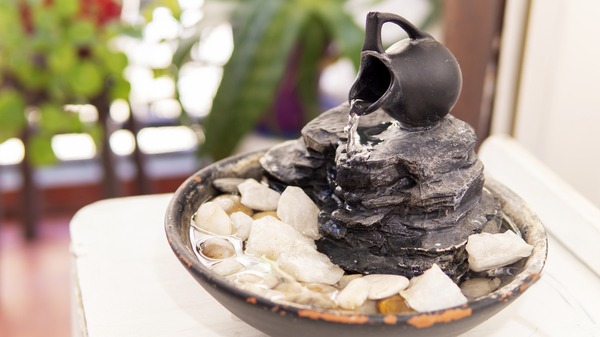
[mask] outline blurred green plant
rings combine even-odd
[[[85,104],[101,102],[107,107],[112,100],[119,98],[128,99],[130,87],[122,73],[129,62],[124,54],[109,48],[109,41],[124,29],[118,21],[121,10],[120,4],[113,0],[3,0],[0,4],[0,143],[12,137],[25,138],[26,152],[31,163],[35,165],[51,164],[56,160],[51,145],[52,136],[61,133],[89,133],[98,145],[102,130],[97,123],[84,123],[77,114],[63,108],[68,104]]]
[[[320,73],[324,67],[340,58],[349,58],[358,70],[364,32],[361,26],[357,25],[348,9],[348,0],[205,0],[205,8],[218,2],[219,15],[223,15],[223,8],[229,9],[228,18],[233,30],[234,47],[232,55],[224,67],[222,79],[207,117],[202,120],[205,142],[199,148],[200,154],[218,160],[230,155],[244,136],[258,127],[278,136],[296,137],[301,127],[321,112],[318,98]],[[174,69],[181,69],[182,65],[189,60],[190,52],[195,46],[202,31],[198,31],[196,35],[180,40],[178,48],[173,56]],[[431,25],[439,16],[442,0],[428,0],[431,9],[421,26]],[[374,5],[382,0],[365,1],[363,5]],[[210,20],[216,15],[207,11],[204,16]]]
[[[339,57],[348,57],[358,66],[363,36],[362,30],[347,11],[343,0],[238,0],[230,20],[234,35],[234,49],[229,62],[225,65],[222,80],[217,92],[210,112],[203,122],[205,131],[205,143],[200,148],[201,152],[216,160],[229,156],[242,137],[254,129],[267,114],[272,113],[278,97],[282,98],[281,105],[298,111],[285,111],[289,114],[300,113],[300,117],[290,117],[300,119],[302,125],[319,113],[318,96],[318,82],[321,70],[325,64]]]

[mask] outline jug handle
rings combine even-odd
[[[383,54],[385,51],[382,44],[381,37],[381,30],[384,23],[389,22],[399,25],[408,35],[411,40],[431,38],[431,35],[422,31],[404,18],[398,15],[390,13],[373,12],[369,12],[367,16],[365,31],[365,39],[363,44],[362,51],[375,51]]]

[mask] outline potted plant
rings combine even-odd
[[[73,133],[86,133],[92,136],[99,148],[103,148],[101,142],[109,107],[111,101],[117,98],[128,98],[129,84],[122,74],[127,64],[127,57],[122,53],[111,49],[108,42],[120,31],[119,19],[122,6],[115,0],[9,0],[0,2],[0,95],[0,143],[10,138],[20,138],[25,145],[25,157],[22,162],[23,184],[21,191],[24,208],[25,235],[33,238],[37,210],[37,194],[33,179],[33,166],[52,164],[56,159],[50,142],[55,134]],[[68,104],[93,104],[98,110],[98,122],[87,122],[82,120],[77,113],[64,109]]]
[[[242,137],[260,124],[271,132],[280,135],[293,135],[294,131],[320,112],[317,99],[320,70],[327,62],[339,57],[348,56],[357,64],[362,43],[361,30],[344,7],[344,1],[338,0],[311,1],[301,0],[250,0],[236,2],[230,21],[233,27],[234,49],[229,62],[224,66],[223,75],[210,112],[204,120],[205,142],[200,148],[200,152],[216,160],[226,157],[232,152]]]
[[[0,31],[4,32],[0,41],[0,143],[11,137],[24,138],[27,148],[26,152],[31,164],[38,165],[51,163],[55,160],[50,141],[52,136],[59,133],[88,132],[95,140],[100,138],[99,125],[83,123],[77,114],[64,110],[66,104],[85,104],[107,102],[117,98],[128,98],[129,84],[123,76],[127,60],[124,54],[110,49],[107,42],[118,32],[117,26],[121,8],[115,0],[62,0],[26,1],[10,0],[0,4]]]

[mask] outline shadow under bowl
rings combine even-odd
[[[455,336],[467,331],[485,321],[508,305],[539,279],[547,254],[547,238],[545,230],[537,216],[529,209],[522,199],[499,183],[487,178],[485,187],[500,200],[503,214],[512,221],[520,231],[525,241],[533,246],[532,254],[523,260],[520,272],[499,289],[485,296],[471,300],[467,304],[438,311],[403,314],[365,314],[302,308],[298,306],[284,305],[238,288],[206,267],[196,256],[190,238],[190,228],[193,215],[201,204],[219,194],[212,183],[215,179],[227,177],[253,178],[260,179],[264,172],[258,161],[265,152],[259,151],[229,158],[215,163],[199,171],[185,181],[175,193],[167,209],[165,217],[165,230],[170,246],[181,263],[191,274],[215,299],[236,316],[250,325],[272,336],[304,337],[337,336],[353,337],[420,336]]]

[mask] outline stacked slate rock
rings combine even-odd
[[[303,188],[320,207],[319,226],[321,237],[317,242],[318,249],[347,272],[400,274],[410,278],[421,273],[435,263],[457,282],[468,270],[465,246],[469,235],[482,232],[497,232],[501,222],[497,200],[483,189],[483,166],[475,154],[476,137],[471,126],[449,115],[432,127],[406,129],[382,110],[361,117],[358,132],[362,149],[348,152],[346,130],[350,108],[346,103],[322,114],[305,126],[299,139],[286,142],[269,150],[260,162],[273,186],[297,185]]]

